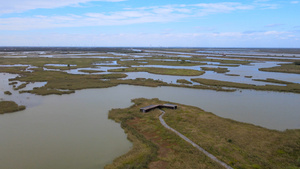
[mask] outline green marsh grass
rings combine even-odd
[[[146,72],[154,74],[168,75],[185,76],[197,76],[201,75],[205,73],[204,71],[200,71],[187,69],[176,69],[162,68],[144,67],[129,67],[131,68],[113,69],[108,71],[111,72]]]
[[[189,81],[184,79],[179,79],[175,82],[183,84],[191,84],[193,83]]]
[[[235,168],[272,168],[276,169],[287,168],[297,168],[300,152],[300,130],[287,130],[283,132],[264,128],[253,125],[219,117],[209,112],[206,112],[199,108],[173,103],[178,105],[178,110],[164,109],[166,113],[164,119],[169,126],[175,129],[214,155],[221,160]],[[163,104],[167,102],[156,99],[133,99],[134,104],[131,107],[123,109],[114,109],[109,112],[109,118],[119,122],[126,132],[130,140],[133,140],[133,147],[131,151],[115,160],[108,168],[112,166],[121,166],[115,168],[121,168],[127,165],[133,167],[144,152],[153,155],[145,165],[149,168],[160,166],[159,168],[222,168],[192,146],[161,125],[158,118],[161,112],[157,110],[153,110],[148,113],[141,113],[138,108],[154,104]],[[142,144],[143,140],[138,137],[131,138],[137,132],[157,147],[152,148],[146,144]]]
[[[10,113],[23,110],[27,108],[24,106],[20,106],[14,102],[12,101],[0,101],[0,114],[9,113]]]
[[[202,70],[207,71],[213,71],[217,73],[224,73],[229,72],[228,68],[224,68],[216,67],[218,68],[210,67],[201,67]]]
[[[300,65],[295,63],[299,63],[297,62],[294,63],[286,64],[280,64],[280,66],[277,66],[269,68],[261,68],[259,69],[260,71],[275,72],[287,73],[291,73],[300,74]]]
[[[287,92],[300,93],[300,84],[294,83],[290,83],[285,85],[287,86],[270,85],[258,86],[259,85],[250,84],[240,83],[225,81],[216,80],[199,78],[195,78],[190,80],[199,83],[203,85],[219,87],[226,87],[243,89],[247,89],[260,90],[268,91]],[[275,81],[275,80],[272,80],[273,84]],[[277,79],[276,81],[277,83],[279,82]],[[269,82],[271,82],[270,79]],[[283,82],[283,81],[279,81],[281,82]],[[260,81],[262,81],[261,79]]]

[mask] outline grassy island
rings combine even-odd
[[[280,64],[280,66],[277,66],[269,68],[261,68],[259,69],[260,71],[275,72],[287,73],[291,73],[300,74],[300,63],[298,62],[293,62],[295,63],[285,64]]]
[[[193,70],[187,69],[176,69],[162,68],[144,67],[130,67],[132,68],[120,69],[114,69],[109,71],[112,72],[146,72],[155,74],[168,75],[185,76],[197,76],[201,75],[205,73],[204,71]]]
[[[287,130],[283,132],[268,129],[257,126],[219,117],[211,113],[206,112],[199,108],[178,104],[178,110],[165,109],[165,113],[164,119],[168,125],[181,133],[206,150],[234,168],[270,168],[277,169],[284,168],[295,169],[300,167],[300,130]],[[155,99],[150,100],[146,99],[133,99],[134,104],[131,107],[123,109],[114,109],[109,112],[109,118],[119,122],[127,134],[129,140],[133,141],[133,148],[126,154],[114,160],[112,164],[106,166],[106,168],[188,168],[222,168],[191,145],[160,124],[158,117],[161,113],[159,110],[153,110],[148,113],[141,113],[138,108],[154,104],[162,104],[166,102]]]

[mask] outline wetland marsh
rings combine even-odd
[[[73,49],[67,52],[62,50],[34,49],[28,52],[19,47],[18,51],[9,52],[5,51],[0,52],[0,102],[13,101],[19,106],[24,105],[26,109],[22,111],[8,114],[0,115],[0,140],[2,144],[0,152],[0,168],[46,168],[102,168],[119,156],[129,151],[132,146],[120,125],[108,119],[108,112],[113,108],[125,108],[131,105],[131,99],[140,98],[155,98],[197,107],[213,113],[221,117],[252,124],[273,130],[285,131],[287,129],[300,129],[300,116],[297,106],[300,99],[300,74],[296,74],[300,67],[297,63],[299,51],[284,49],[280,51],[268,49],[234,50],[214,50],[218,53],[205,49],[133,49],[119,48],[86,50],[82,49]]]

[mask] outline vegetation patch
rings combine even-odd
[[[141,61],[142,60],[136,60],[122,61],[118,61],[118,64],[122,65],[120,66],[124,66],[139,65],[156,65],[173,66],[191,66],[202,65],[206,65],[206,63],[194,62],[187,61],[179,58],[177,60],[171,61],[165,61],[166,57],[155,57],[155,56],[151,59],[143,60],[142,64]],[[161,61],[156,60],[152,60],[155,59],[161,59]],[[148,63],[143,63],[146,62]]]
[[[228,68],[224,68],[216,67],[218,68],[210,67],[201,67],[202,70],[207,71],[213,71],[217,73],[224,73],[229,72]]]
[[[300,93],[300,84],[294,83],[290,83],[285,86],[271,85],[257,86],[257,85],[241,83],[231,82],[227,81],[223,81],[208,79],[198,78],[194,78],[196,79],[190,79],[193,81],[204,85],[222,87],[230,87],[244,89],[264,90],[269,91],[288,92]],[[275,81],[274,79],[273,81]]]
[[[17,82],[13,82],[9,83],[9,85],[15,85],[19,83]]]
[[[295,63],[285,64],[280,64],[280,66],[277,66],[269,68],[261,68],[258,70],[262,71],[273,72],[290,73],[293,73],[300,74],[300,64],[299,66],[298,62],[293,62]]]
[[[23,67],[0,67],[0,72],[7,73],[15,74],[19,74],[23,73],[26,69],[28,67],[24,66],[25,67],[21,66]]]
[[[193,83],[185,79],[179,79],[175,82],[183,84],[191,84]]]
[[[105,71],[97,70],[79,70],[79,72],[90,73],[100,73]]]
[[[9,113],[10,113],[23,110],[27,108],[24,106],[20,106],[14,102],[12,101],[0,101],[0,114]]]
[[[111,72],[146,72],[154,74],[170,75],[183,76],[197,76],[201,75],[205,73],[204,71],[200,71],[187,69],[174,69],[162,68],[144,67],[129,67],[131,68],[116,69],[108,70]]]
[[[9,80],[16,80],[26,82],[47,82],[46,86],[39,88],[35,88],[30,91],[20,91],[23,92],[28,92],[41,95],[54,94],[67,94],[72,93],[76,90],[91,88],[103,88],[110,87],[118,85],[114,83],[110,83],[110,81],[104,81],[108,79],[113,79],[124,78],[128,75],[124,74],[114,74],[92,75],[85,75],[69,74],[65,72],[53,71],[44,71],[40,70],[38,71],[23,73],[23,75]],[[70,90],[68,91],[60,91],[62,90]]]
[[[272,83],[285,84],[296,84],[294,83],[285,81],[269,78],[265,79],[251,79],[254,81],[268,82]]]
[[[169,126],[175,129],[212,154],[221,160],[235,168],[272,168],[276,169],[283,168],[297,168],[300,151],[300,130],[287,130],[283,132],[267,129],[257,126],[219,117],[211,113],[206,112],[199,108],[173,103],[178,105],[178,110],[165,109],[164,119]],[[117,168],[135,168],[135,164],[140,158],[152,155],[148,162],[143,164],[148,168],[187,168],[222,168],[181,138],[162,126],[159,121],[158,116],[162,113],[158,110],[153,110],[148,113],[140,113],[139,108],[154,104],[162,104],[167,103],[156,99],[133,99],[134,105],[128,108],[122,109],[114,109],[109,112],[109,118],[119,122],[127,133],[130,140],[134,139],[133,143],[133,147],[131,151],[115,160],[112,164],[106,167]],[[153,143],[155,146],[148,146],[148,144],[142,142],[143,138]],[[131,133],[137,133],[143,136],[142,139]]]
[[[227,76],[239,76],[241,75],[235,74],[224,74]]]
[[[12,65],[17,63],[19,64],[36,66],[37,67],[45,67],[43,66],[48,64],[71,65],[77,65],[76,67],[74,66],[63,66],[65,67],[59,66],[48,66],[51,68],[59,69],[63,69],[78,68],[91,67],[93,63],[98,62],[109,61],[116,60],[114,59],[110,59],[90,58],[64,58],[66,57],[60,58],[45,58],[39,57],[41,58],[0,58],[0,65]]]
[[[63,66],[44,66],[44,68],[51,69],[65,70],[75,69],[78,67],[72,66],[73,67]]]
[[[163,86],[169,86],[169,84],[165,82],[159,80],[155,80],[150,78],[138,78],[134,79],[127,79],[123,80],[117,79],[110,80],[111,85],[112,84],[116,84],[116,85],[120,84],[124,84],[140,86],[154,87]]]
[[[8,95],[12,95],[13,94],[9,91],[5,91],[4,94]]]
[[[25,88],[27,85],[28,84],[30,83],[28,82],[24,83],[23,83],[18,86],[13,88],[15,90],[17,90]]]

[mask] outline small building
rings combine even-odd
[[[145,113],[149,111],[158,107],[160,105],[151,105],[141,108],[140,109],[141,112]]]
[[[177,105],[171,104],[163,104],[161,108],[166,108],[177,109]]]
[[[144,113],[149,112],[151,110],[155,109],[156,108],[160,108],[158,109],[162,108],[166,108],[177,109],[177,105],[171,104],[163,104],[161,105],[151,105],[144,107],[140,108],[140,111]]]

